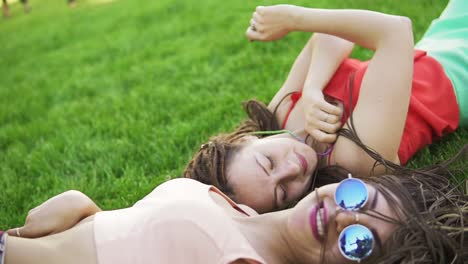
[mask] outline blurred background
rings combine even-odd
[[[432,20],[439,16],[448,1],[442,0],[414,0],[410,1],[390,0],[284,0],[280,1],[202,0],[75,0],[29,0],[26,7],[21,1],[8,0],[8,10],[0,21],[0,229],[21,225],[28,211],[48,198],[69,189],[78,189],[89,195],[104,209],[112,209],[131,205],[165,180],[179,176],[183,168],[194,152],[211,135],[231,129],[244,118],[241,102],[253,97],[268,102],[284,81],[295,58],[311,34],[293,33],[281,41],[269,43],[250,42],[243,36],[256,5],[285,3],[326,8],[357,8],[374,10],[407,16],[412,18],[416,41],[420,38]],[[410,166],[417,167],[444,160],[454,155],[460,147],[468,141],[468,132],[465,128],[419,153]],[[352,56],[362,59],[369,58],[371,52],[356,48]]]

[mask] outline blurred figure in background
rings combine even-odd
[[[71,7],[75,7],[76,5],[76,0],[68,0],[68,6]]]
[[[10,9],[9,11],[9,6],[7,0],[2,0],[3,15],[5,18],[11,16]],[[23,5],[24,12],[27,13],[30,11],[30,7],[28,1],[29,0],[20,0]]]
[[[2,8],[3,10],[3,16],[5,17],[9,17],[10,15],[8,4],[6,0],[3,0]]]

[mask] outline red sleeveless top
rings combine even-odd
[[[414,57],[414,68],[412,85],[412,89],[407,118],[398,152],[399,159],[402,165],[405,165],[414,154],[423,147],[431,143],[434,139],[438,139],[444,135],[453,131],[458,127],[460,116],[459,109],[452,84],[450,80],[446,75],[441,65],[433,58],[427,55],[425,51],[415,50]],[[353,81],[352,94],[352,104],[353,110],[356,105],[362,80],[368,65],[369,61],[364,62],[351,58],[347,58],[340,66],[332,78],[323,91],[324,94],[342,102],[344,107],[343,123],[348,119],[350,112],[349,100],[350,92],[350,81]],[[282,126],[284,128],[290,113],[296,103],[301,98],[302,92],[296,92],[291,95],[292,103]]]

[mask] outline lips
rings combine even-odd
[[[304,172],[305,175],[307,172],[308,167],[308,163],[304,156],[299,153],[295,152],[296,156],[297,156],[299,161],[300,161],[301,167],[303,168]]]
[[[310,214],[309,217],[309,223],[314,237],[317,241],[321,242],[325,233],[325,230],[328,219],[328,213],[323,201],[320,203],[312,209]]]

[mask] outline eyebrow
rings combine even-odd
[[[380,194],[380,193],[374,186],[375,193],[374,198],[369,208],[369,210],[375,210],[375,208],[377,204],[378,198]]]

